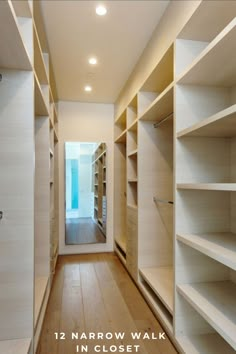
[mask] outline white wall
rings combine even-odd
[[[113,131],[114,109],[113,105],[109,104],[97,104],[73,102],[68,102],[60,101],[58,106],[59,116],[59,254],[69,254],[93,252],[104,252],[113,250],[113,163]],[[64,163],[64,145],[66,141],[95,142],[105,142],[107,146],[107,244],[65,245],[65,217],[64,202],[65,198]]]

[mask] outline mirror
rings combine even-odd
[[[65,209],[65,245],[81,244],[102,243],[106,243],[106,165],[106,159],[107,155],[105,143],[97,142],[65,142]]]

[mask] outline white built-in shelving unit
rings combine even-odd
[[[115,250],[180,352],[195,354],[235,353],[236,347],[235,335],[236,331],[236,221],[236,90],[236,1],[200,1],[196,9],[180,32],[174,43],[169,47],[126,108],[115,120],[115,192],[114,196]]]
[[[0,353],[33,354],[36,350],[52,281],[50,262],[50,249],[52,244],[50,234],[50,186],[51,182],[55,183],[56,167],[56,161],[52,172],[49,167],[52,159],[56,160],[55,144],[51,147],[50,140],[50,128],[56,130],[49,118],[51,105],[55,106],[50,97],[49,58],[48,53],[43,53],[33,15],[33,2],[28,0],[14,1],[0,1],[0,79],[1,125],[0,140],[1,148],[0,158],[1,172],[0,195],[2,216],[0,220],[1,246],[0,262],[1,270],[0,285],[1,289],[0,310]],[[58,228],[54,235],[54,239],[58,240]],[[58,207],[54,204],[53,209],[55,214]],[[50,181],[53,174],[54,180]]]

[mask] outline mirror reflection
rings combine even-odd
[[[65,243],[68,245],[94,243],[106,243],[106,159],[107,155],[106,148],[106,144],[101,142],[66,142],[65,145],[65,230]]]

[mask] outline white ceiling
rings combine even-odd
[[[98,1],[58,0],[41,0],[42,12],[55,76],[59,99],[72,101],[91,102],[113,103],[117,97],[148,42],[154,30],[168,5],[169,1],[106,1],[102,2],[107,8],[107,16],[97,16],[95,11]],[[93,67],[88,64],[88,59],[92,54],[98,58],[98,64]],[[84,92],[84,87],[87,83],[93,87],[93,91],[89,93]]]

